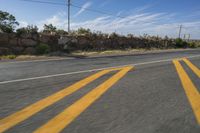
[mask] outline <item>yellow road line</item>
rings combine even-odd
[[[181,65],[179,61],[175,60],[173,60],[173,62],[174,64],[180,79],[183,87],[187,96],[188,99],[192,107],[194,113],[196,117],[196,119],[199,125],[200,125],[200,95],[197,89],[185,71]]]
[[[200,79],[200,69],[198,68],[189,61],[188,59],[184,58],[183,60],[191,69]]]
[[[112,71],[116,70],[120,70],[122,68],[115,68],[113,69],[109,69],[101,71],[86,78],[64,89],[49,96],[33,104],[28,106],[21,110],[6,117],[0,120],[0,133],[3,132],[19,123],[27,119],[33,115],[44,109],[49,106],[53,104],[67,96],[71,94],[85,86],[91,82]]]
[[[67,108],[62,112],[48,122],[44,125],[36,130],[34,133],[57,133],[61,131],[68,125],[76,118],[93,103],[99,98],[112,86],[119,80],[129,71],[134,67],[126,67],[124,68],[113,76],[88,93],[80,99],[73,104]]]

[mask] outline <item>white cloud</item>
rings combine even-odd
[[[42,31],[44,24],[53,24],[51,25],[58,27],[56,28],[65,29],[65,26],[67,23],[66,17],[67,19],[66,14],[65,12],[60,12],[55,15],[51,17],[41,21],[37,22],[36,26],[37,25],[40,31],[41,29]]]
[[[89,28],[94,31],[100,31],[108,33],[115,32],[121,33],[125,34],[132,33],[136,35],[142,35],[146,33],[152,35],[158,35],[163,37],[166,35],[170,37],[176,37],[178,36],[178,32],[179,26],[181,23],[183,26],[183,34],[187,34],[190,33],[192,38],[199,38],[200,40],[200,20],[198,21],[181,21],[177,19],[177,15],[173,13],[172,14],[166,13],[140,13],[136,14],[130,15],[129,16],[122,18],[118,18],[110,16],[103,16],[93,19],[81,22],[72,22],[71,24],[71,28],[73,29],[77,29],[81,27],[85,28]],[[41,30],[43,26],[45,24],[49,24],[51,23],[59,28],[61,28],[67,30],[67,23],[66,14],[62,13],[59,13],[45,20],[41,21],[37,24]]]
[[[86,10],[86,8],[90,7],[92,4],[91,2],[86,2],[81,8],[74,16],[75,17],[77,17],[78,16]]]
[[[18,22],[20,23],[19,24],[18,28],[25,27],[27,27],[28,23],[28,22],[22,20]]]

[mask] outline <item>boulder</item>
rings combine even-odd
[[[38,40],[39,39],[39,35],[37,34],[32,34],[32,38],[35,40]]]
[[[12,52],[9,48],[1,47],[0,48],[0,55],[5,55],[12,54]]]
[[[18,55],[23,53],[24,49],[23,47],[13,47],[12,49],[13,53]]]
[[[27,38],[25,39],[32,38],[32,35],[29,33],[23,33],[19,36],[22,38]]]
[[[39,41],[43,43],[54,44],[58,44],[58,42],[59,36],[51,35],[40,35],[39,40]]]
[[[36,46],[37,45],[37,41],[35,41],[31,39],[21,39],[21,45],[27,47]]]
[[[9,46],[17,46],[18,44],[18,38],[10,38],[9,41]]]
[[[0,33],[0,46],[2,46],[2,44],[8,44],[9,40],[9,38],[8,34],[2,33]]]
[[[87,38],[82,38],[84,37],[80,38],[79,39],[78,43],[80,47],[83,47],[89,44],[90,44],[90,40]]]
[[[48,43],[49,41],[49,37],[44,35],[40,35],[39,41],[43,43]]]
[[[23,53],[26,54],[31,55],[36,54],[36,49],[32,47],[29,47],[25,48],[25,49]]]

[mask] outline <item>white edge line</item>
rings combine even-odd
[[[108,67],[96,69],[87,70],[81,71],[73,72],[58,74],[43,76],[29,78],[23,79],[19,79],[6,81],[2,81],[1,80],[0,85],[3,84],[18,82],[20,82],[32,80],[41,79],[55,77],[70,75],[83,73],[92,72],[103,70],[108,69],[123,67],[128,66],[135,66],[144,65],[157,63],[166,62],[172,61],[175,58],[171,58],[171,59],[160,60],[156,61],[145,62],[141,63],[131,64],[124,65],[112,67]],[[185,58],[190,58],[200,57],[200,55],[194,55],[196,56],[191,56]],[[185,57],[178,57],[180,58],[178,59],[183,58]]]

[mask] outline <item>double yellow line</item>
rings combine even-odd
[[[200,94],[198,90],[186,72],[179,61],[181,60],[173,60],[173,62],[174,64],[180,79],[183,87],[187,96],[188,99],[192,107],[194,113],[196,117],[196,119],[199,125],[200,125]],[[180,59],[189,66],[192,71],[200,78],[200,69],[198,68],[189,61],[188,59],[184,58],[182,59]]]
[[[44,125],[39,128],[34,132],[37,133],[57,133],[61,131],[77,117],[93,103],[99,98],[112,86],[119,80],[129,71],[134,67],[131,66],[126,66],[128,67],[110,69],[101,71],[82,80],[62,90],[43,99],[23,109],[0,120],[0,133],[1,133],[18,124],[51,105],[57,102],[67,96],[77,91],[90,83],[95,80],[112,71],[119,71],[114,75],[110,78],[88,93],[80,99],[67,108],[62,112],[53,118]]]

